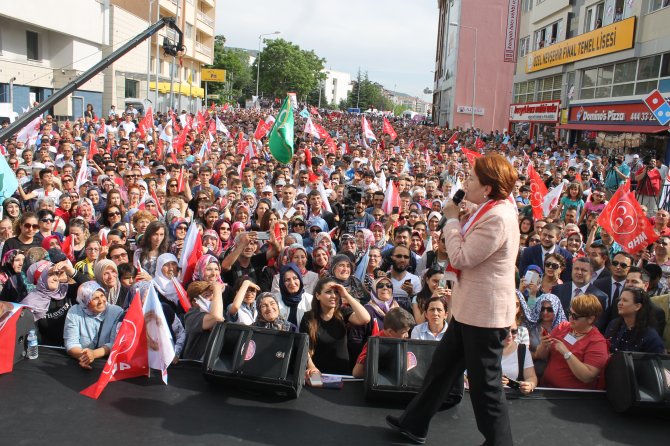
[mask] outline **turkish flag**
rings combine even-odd
[[[326,138],[324,143],[328,148],[328,153],[330,153],[334,154],[336,151],[336,144],[333,139],[329,136],[327,137]]]
[[[657,240],[659,236],[654,230],[651,222],[645,215],[633,192],[630,191],[630,177],[627,182],[617,190],[603,210],[598,219],[598,224],[610,234],[617,243],[621,245],[626,252],[634,254]]]
[[[196,120],[198,129],[198,131],[200,131],[204,130],[206,125],[204,115],[199,111],[198,111],[196,116]]]
[[[319,138],[322,139],[326,140],[331,137],[330,136],[330,135],[327,130],[326,131],[323,127],[316,123],[314,123],[314,127],[315,127],[319,135]]]
[[[470,150],[464,147],[461,147],[462,153],[467,157],[468,161],[471,165],[474,165],[476,159],[484,156],[480,153],[472,150]]]
[[[531,191],[530,198],[533,214],[536,220],[542,219],[544,217],[543,212],[543,208],[544,198],[547,193],[547,189],[539,174],[537,172],[531,162],[528,166],[528,173],[531,182],[530,187]]]
[[[397,134],[388,120],[384,117],[383,120],[383,124],[382,133],[384,133],[390,135],[392,141],[397,138]]]
[[[265,120],[261,119],[258,123],[256,129],[254,133],[254,137],[258,140],[262,139],[268,132],[270,130],[270,126]]]
[[[459,135],[459,132],[454,132],[447,142],[447,145],[451,145],[455,143],[458,139]]]
[[[73,236],[69,235],[64,238],[64,239],[61,245],[62,250],[63,252],[70,261],[74,263],[75,262],[74,251],[74,247]]]
[[[183,150],[184,146],[186,142],[186,138],[191,129],[191,127],[188,123],[182,130],[178,137],[173,141],[173,147],[177,149],[177,153],[181,153]]]
[[[245,140],[243,132],[239,132],[237,142],[237,153],[240,154],[244,153],[244,149],[246,148]]]
[[[181,271],[180,279],[182,283],[186,283],[190,282],[198,259],[203,256],[202,241],[196,224],[191,223],[187,232],[182,249],[182,255],[179,264]]]
[[[184,311],[187,312],[190,310],[191,306],[187,293],[181,283],[176,277],[172,277],[172,281],[175,288],[177,292],[179,302]]]
[[[485,147],[485,142],[479,137],[477,137],[475,141],[475,147],[479,150],[480,150]]]
[[[23,309],[27,307],[18,304],[7,302],[0,302],[0,374],[11,372],[13,370],[15,349],[17,345],[16,328],[18,320],[21,316]],[[30,313],[26,312],[26,316],[32,321],[33,317]]]
[[[79,393],[96,400],[109,382],[146,375],[149,373],[147,339],[141,299],[137,291],[133,300],[123,320],[119,331],[104,368],[97,382]]]

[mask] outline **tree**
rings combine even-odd
[[[252,69],[254,80],[257,72],[257,64],[260,57],[260,74],[259,93],[266,96],[283,98],[289,90],[297,93],[298,97],[303,99],[310,93],[317,90],[319,81],[325,78],[323,71],[325,59],[319,57],[312,51],[304,51],[298,46],[283,39],[268,40],[266,46],[253,64]]]
[[[362,110],[373,108],[380,110],[391,110],[393,107],[391,100],[384,95],[384,90],[382,85],[375,82],[371,82],[366,71],[363,75],[359,70],[356,80],[353,81],[353,88],[349,93],[346,101],[339,105],[344,108],[359,108]]]
[[[238,102],[246,96],[250,95],[250,88],[252,84],[252,76],[248,53],[239,49],[224,48],[225,40],[225,36],[219,35],[215,37],[214,60],[212,65],[207,68],[226,69],[226,83],[208,83],[208,93],[213,94],[218,94]]]

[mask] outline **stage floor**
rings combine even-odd
[[[95,446],[110,445],[269,445],[295,446],[404,444],[403,439],[387,429],[384,420],[386,414],[400,414],[401,406],[366,402],[363,396],[363,385],[359,382],[347,382],[342,390],[305,388],[297,400],[280,400],[249,395],[210,385],[204,380],[200,366],[193,364],[182,364],[169,368],[169,386],[164,386],[158,376],[110,383],[97,401],[77,393],[97,380],[102,366],[100,360],[92,372],[83,370],[60,350],[41,348],[38,360],[24,360],[17,364],[11,374],[0,375],[0,445],[68,445],[82,443]],[[659,445],[668,443],[668,418],[615,414],[602,394],[550,399],[537,397],[508,400],[515,445]],[[468,392],[459,406],[437,414],[432,423],[427,444],[479,445],[484,440],[476,428]]]

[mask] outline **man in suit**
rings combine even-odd
[[[641,288],[646,291],[648,291],[650,280],[649,274],[643,269],[633,266],[628,271],[626,278],[626,287],[634,287]],[[664,335],[666,324],[666,313],[661,306],[658,305],[659,301],[651,299],[651,311],[656,321],[656,326],[654,327],[661,337],[665,340]],[[664,308],[668,308],[667,303]],[[667,301],[667,294],[666,296],[666,303]]]
[[[588,249],[588,256],[593,267],[594,272],[591,279],[591,283],[593,283],[597,280],[610,278],[611,274],[609,268],[609,254],[607,249],[604,245],[593,243]]]
[[[608,278],[602,278],[597,280],[592,284],[608,296],[603,310],[602,324],[606,327],[609,321],[618,317],[617,303],[622,290],[625,287],[626,277],[630,268],[634,262],[633,256],[624,252],[620,252],[615,255],[610,267],[611,276]]]
[[[553,286],[551,293],[557,296],[561,302],[564,312],[567,314],[570,308],[570,304],[573,298],[582,294],[591,294],[597,296],[604,309],[606,307],[606,303],[608,296],[590,282],[593,269],[589,259],[582,257],[574,260],[571,276],[572,280],[560,285]],[[602,333],[606,327],[600,327],[605,323],[604,312],[596,325]]]
[[[528,266],[532,265],[543,266],[546,255],[554,253],[561,254],[565,259],[565,268],[561,275],[561,279],[565,282],[570,280],[572,265],[572,254],[558,245],[559,238],[561,231],[561,227],[552,223],[545,225],[542,231],[540,244],[526,248],[523,252],[520,260],[519,271],[522,278],[526,272]]]

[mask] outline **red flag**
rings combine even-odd
[[[397,134],[388,120],[384,116],[383,120],[383,124],[382,133],[384,133],[390,135],[392,141],[397,138]]]
[[[64,238],[64,239],[61,245],[62,250],[63,252],[70,261],[74,263],[75,262],[73,236],[69,235]]]
[[[99,127],[97,132],[97,136],[105,136],[105,121],[101,119],[100,122]]]
[[[485,144],[483,140],[479,137],[477,137],[475,141],[475,147],[479,150],[480,150],[485,147]]]
[[[372,329],[371,336],[378,336],[380,331],[379,328],[378,323],[376,318],[374,319],[373,320],[373,325]]]
[[[330,153],[334,154],[336,151],[336,145],[333,139],[329,136],[327,137],[326,138],[324,143],[328,148],[328,153]]]
[[[146,138],[146,133],[149,129],[153,127],[153,120],[152,111],[151,107],[148,107],[147,111],[144,117],[140,122],[138,128],[139,133],[142,138]]]
[[[157,196],[156,192],[154,188],[149,188],[149,193],[151,197],[155,201],[158,213],[161,218],[164,214],[164,212],[160,203]]]
[[[528,173],[531,182],[530,187],[531,190],[530,197],[531,204],[534,217],[539,220],[543,218],[543,206],[544,198],[547,193],[547,189],[539,174],[536,171],[531,162],[528,166]]]
[[[142,301],[137,291],[124,319],[104,368],[97,382],[79,393],[96,400],[109,382],[146,375],[149,371],[148,360],[148,351],[144,315],[142,311]]]
[[[314,123],[314,127],[315,127],[319,135],[319,138],[322,139],[326,140],[331,137],[327,130],[325,130],[322,126],[317,123]]]
[[[258,123],[254,134],[254,138],[258,140],[262,139],[269,131],[270,129],[270,125],[265,120],[261,119]]]
[[[185,178],[184,167],[182,166],[181,165],[177,179],[178,184],[177,182],[178,193],[183,192],[185,189]],[[174,153],[171,154],[174,156]]]
[[[208,132],[213,135],[216,135],[216,120],[214,119],[210,119],[209,124]]]
[[[305,163],[308,168],[310,168],[312,165],[312,157],[311,150],[308,148],[306,148],[305,151]]]
[[[580,173],[578,172],[575,176],[575,181],[581,184],[582,184],[583,181]]]
[[[210,108],[211,110],[215,110],[215,102],[212,102]],[[224,110],[227,109],[227,104],[224,105]]]
[[[181,305],[185,312],[187,312],[190,310],[191,306],[187,293],[181,283],[176,277],[172,277],[172,281],[177,293],[180,305]]]
[[[182,255],[179,264],[181,270],[180,279],[182,283],[186,283],[190,282],[198,259],[203,256],[202,242],[197,225],[192,222],[187,232],[182,249]]]
[[[447,142],[447,145],[451,145],[455,143],[458,139],[459,135],[459,132],[454,132]]]
[[[94,138],[91,138],[89,148],[88,156],[88,160],[93,160],[93,156],[99,153],[98,152],[97,144]]]
[[[238,154],[244,153],[244,150],[246,146],[245,141],[244,134],[243,132],[239,132],[237,142],[237,153],[240,153]]]
[[[161,160],[163,159],[163,155],[164,149],[163,140],[159,138],[157,142],[156,143],[156,159]]]
[[[107,233],[104,231],[102,231],[100,232],[101,246],[103,246],[103,247],[108,245],[107,237]]]
[[[476,158],[480,158],[484,156],[480,153],[472,150],[470,150],[464,147],[461,147],[462,152],[467,158],[470,165],[474,165]]]
[[[206,125],[204,115],[199,111],[198,111],[196,116],[196,120],[198,129],[198,131],[201,131],[205,129]]]
[[[173,142],[173,147],[176,148],[178,153],[181,153],[186,142],[186,138],[191,129],[191,127],[188,123],[179,134],[179,135]]]
[[[617,190],[601,213],[598,219],[598,224],[610,234],[617,243],[621,245],[626,252],[634,254],[657,240],[659,236],[653,229],[653,225],[645,215],[633,192],[630,191],[630,177],[626,183]]]
[[[27,307],[16,304],[8,303],[11,308],[4,313],[0,312],[0,374],[11,372],[13,370],[15,349],[17,345],[16,328],[18,320],[21,316],[23,309]],[[29,317],[32,322],[33,316],[28,311],[24,317]]]
[[[394,207],[400,207],[400,200],[399,193],[395,184],[394,181],[390,181],[385,193],[384,202],[383,200],[382,209],[386,215],[391,215]]]

